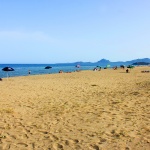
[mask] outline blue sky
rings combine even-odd
[[[139,58],[150,58],[150,0],[0,0],[0,63],[54,63],[67,62],[86,61],[95,62],[103,58],[109,59],[111,61],[124,61]]]

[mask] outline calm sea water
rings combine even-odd
[[[45,64],[0,64],[0,78],[6,78],[7,76],[7,72],[1,70],[5,67],[11,67],[16,71],[12,71],[8,72],[8,74],[10,77],[19,76],[27,76],[28,74],[28,70],[32,71],[31,72],[31,75],[50,74],[58,73],[60,71],[58,70],[63,70],[65,72],[72,72],[78,69],[81,70],[91,70],[96,66],[81,66],[80,68],[76,68],[75,66],[64,65],[60,65],[52,64],[53,65]],[[52,68],[50,69],[45,69],[46,66],[52,66]]]

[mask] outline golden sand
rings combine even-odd
[[[150,67],[136,67],[128,73],[121,69],[115,70],[110,69],[98,71],[85,71],[69,73],[43,75],[39,75],[23,77],[14,77],[0,81],[0,150],[63,150],[150,150],[150,73],[141,73],[142,70],[150,70]]]

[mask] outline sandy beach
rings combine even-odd
[[[150,70],[150,67],[136,67],[129,72],[131,73],[125,73],[125,70],[120,69],[116,70],[109,69],[98,71],[85,71],[68,73],[28,76],[20,77],[6,78],[0,81],[0,150],[71,150],[150,150],[150,73],[141,73],[142,70]]]

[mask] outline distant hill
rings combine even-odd
[[[150,63],[150,59],[148,58],[145,58],[141,59],[137,59],[129,61],[125,61],[128,63],[132,63],[131,64],[138,62],[143,62]]]
[[[101,59],[101,60],[96,63],[106,64],[109,64],[110,62],[110,61],[105,59]]]
[[[100,64],[98,65],[108,65],[108,64],[112,66],[126,65],[132,65],[134,63],[144,62],[146,66],[147,65],[150,63],[150,58],[144,58],[142,59],[137,59],[129,61],[124,61],[126,62],[122,61],[112,62],[106,59],[102,59],[96,63]]]
[[[131,64],[133,65],[149,65],[150,63],[146,62],[137,62],[135,63]]]
[[[137,63],[141,62],[150,63],[150,58],[137,59],[129,61],[120,61],[112,62],[108,60],[103,58],[103,59],[100,60],[96,62],[84,62],[80,61],[71,63],[58,63],[53,65],[58,66],[56,65],[61,66],[61,65],[65,66],[63,65],[69,66],[67,65],[71,66],[75,66],[79,64],[79,65],[84,66],[95,66],[93,65],[98,66],[103,66],[110,65],[111,67],[115,66],[126,65],[126,66],[128,65],[132,65],[133,63]]]

